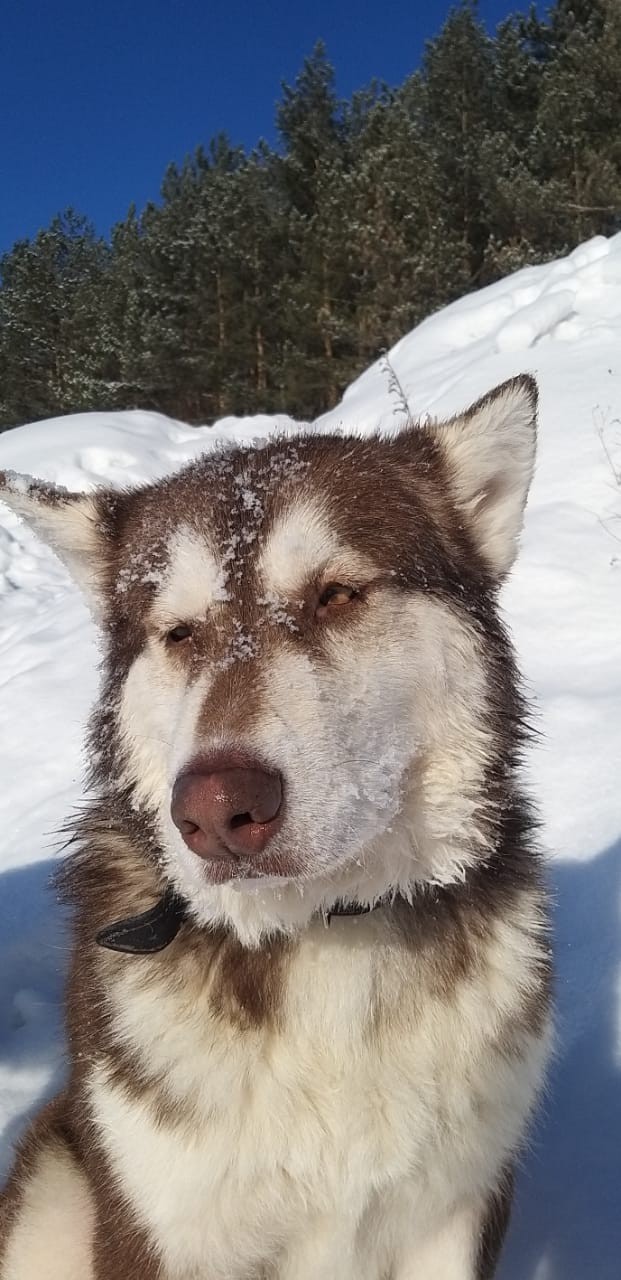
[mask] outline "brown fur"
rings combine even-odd
[[[348,636],[355,654],[356,636],[376,596],[390,609],[414,594],[438,601],[480,638],[487,692],[482,714],[490,745],[475,817],[488,853],[451,885],[420,884],[409,903],[402,896],[377,906],[372,917],[374,1001],[364,1032],[379,1044],[388,1032],[418,1025],[423,999],[450,1006],[463,986],[484,971],[495,932],[506,918],[519,918],[522,904],[545,901],[531,811],[516,783],[516,770],[529,732],[511,645],[496,610],[497,585],[452,494],[452,471],[431,428],[415,428],[390,441],[311,436],[273,442],[258,451],[233,450],[198,461],[179,474],[134,494],[96,495],[106,651],[102,697],[90,724],[93,799],[72,833],[80,851],[62,868],[61,892],[74,908],[74,947],[67,996],[67,1023],[71,1072],[66,1094],[42,1113],[20,1147],[0,1212],[0,1240],[9,1233],[33,1157],[48,1140],[62,1141],[87,1174],[95,1209],[95,1280],[160,1280],[161,1268],[148,1239],[123,1200],[90,1115],[86,1084],[96,1063],[160,1124],[178,1130],[181,1144],[196,1120],[191,1099],[174,1097],[167,1081],[124,1042],[114,1019],[113,1001],[119,976],[130,972],[142,989],[174,996],[180,1017],[212,1018],[232,1038],[255,1037],[266,1060],[285,1029],[288,994],[300,947],[297,939],[269,935],[251,951],[226,927],[198,927],[190,913],[173,942],[160,955],[114,955],[95,946],[95,934],[114,920],[142,912],[157,902],[166,888],[156,815],[137,803],[125,770],[127,749],[115,718],[116,694],[148,637],[159,572],[166,569],[171,534],[183,523],[221,548],[230,547],[233,600],[193,624],[192,645],[172,646],[169,657],[194,682],[208,663],[220,663],[198,723],[207,740],[225,730],[233,740],[260,724],[272,656],[285,650],[305,653],[317,667],[334,665],[334,638]],[[349,609],[337,610],[327,629],[317,626],[317,601],[325,583],[320,577],[297,585],[288,606],[295,625],[278,627],[260,601],[257,555],[282,515],[306,496],[311,473],[313,496],[323,505],[344,548],[377,566]],[[533,928],[531,968],[491,1047],[505,1059],[518,1059],[526,1036],[543,1034],[549,1010],[550,962],[541,948],[537,921]],[[481,1239],[477,1280],[492,1280],[508,1219],[512,1182],[507,1176],[491,1197]],[[261,652],[229,666],[225,656],[237,626],[261,637]],[[351,948],[356,922],[336,920],[330,927]],[[262,1272],[246,1280],[272,1280],[269,1258]],[[386,985],[386,976],[402,983],[397,997]],[[254,505],[244,498],[247,476]],[[338,717],[338,704],[320,711]],[[482,502],[494,503],[493,484]],[[46,488],[44,501],[58,501]]]
[[[102,524],[114,533],[107,563],[107,657],[101,709],[92,722],[91,741],[101,752],[95,776],[97,781],[115,777],[119,756],[109,709],[111,696],[143,646],[154,584],[132,579],[131,568],[137,550],[155,572],[166,564],[166,542],[181,520],[223,543],[235,536],[235,616],[246,630],[265,632],[265,617],[257,601],[254,560],[258,536],[263,546],[272,527],[296,494],[303,495],[306,474],[313,475],[313,487],[345,543],[394,569],[388,584],[397,591],[421,590],[449,601],[457,592],[459,601],[486,629],[494,622],[494,591],[471,534],[452,503],[446,462],[431,434],[418,427],[390,441],[350,439],[345,460],[335,468],[332,437],[308,436],[292,442],[275,440],[259,452],[224,451],[220,457],[211,455],[175,476],[137,494],[98,496]],[[259,717],[264,665],[252,659],[223,671],[210,695],[210,731],[224,724],[229,732],[248,727]],[[190,674],[199,672],[208,656],[211,661],[226,648],[229,633],[226,604],[218,624],[208,619],[196,627],[193,647],[175,651],[173,661],[190,664]],[[314,583],[301,584],[299,600],[290,602],[298,631],[285,634],[278,628],[278,644],[307,647],[312,656],[327,659],[322,633],[311,627],[307,604],[301,611],[298,604],[313,597]],[[265,502],[261,517],[244,509],[237,480],[247,471]],[[356,625],[356,614],[343,610],[336,625],[346,629]],[[281,482],[269,490],[268,479],[281,466]],[[378,490],[381,486],[382,508],[378,519]],[[384,577],[376,585],[386,587]]]
[[[509,1223],[513,1194],[514,1178],[512,1170],[506,1172],[497,1191],[490,1199],[481,1237],[478,1262],[478,1271],[477,1280],[493,1280],[501,1253]]]
[[[95,1280],[117,1280],[123,1276],[131,1276],[133,1280],[159,1280],[161,1273],[160,1265],[153,1257],[145,1236],[120,1198],[90,1125],[80,1113],[79,1093],[70,1090],[48,1104],[39,1114],[17,1148],[13,1169],[0,1201],[0,1275],[13,1224],[18,1216],[23,1193],[41,1152],[50,1147],[64,1146],[76,1163],[87,1176],[95,1212],[95,1225],[93,1241],[93,1260]],[[36,1277],[27,1276],[23,1280],[44,1280],[44,1276]]]
[[[16,1148],[13,1166],[0,1198],[0,1268],[3,1262],[10,1234],[18,1212],[24,1187],[32,1173],[41,1150],[54,1141],[64,1142],[75,1155],[71,1137],[65,1122],[65,1096],[59,1096],[44,1106],[27,1129]]]
[[[140,958],[107,954],[96,947],[93,933],[122,907],[144,905],[143,892],[152,893],[157,877],[148,875],[133,846],[120,835],[95,833],[92,844],[64,871],[64,894],[80,902],[74,957],[68,992],[69,1039],[73,1068],[67,1093],[44,1108],[22,1142],[1,1204],[0,1241],[7,1238],[34,1157],[54,1137],[66,1144],[89,1178],[95,1209],[94,1263],[96,1280],[115,1280],[122,1274],[137,1280],[160,1280],[162,1272],[147,1239],[119,1195],[85,1108],[83,1088],[90,1064],[107,1058],[123,1088],[150,1104],[162,1121],[192,1125],[192,1117],[170,1101],[165,1080],[148,1081],[112,1034],[106,995],[109,969],[138,964],[144,970],[144,983],[163,978],[182,988],[187,1001],[199,1000],[208,985],[211,1010],[243,1031],[253,1027],[265,1033],[276,1023],[286,980],[286,963],[292,944],[276,940],[250,953],[223,931],[211,937],[187,924],[163,955]],[[411,1007],[399,1006],[398,1019],[416,1018],[418,991],[435,987],[438,998],[445,999],[479,962],[478,943],[493,925],[496,914],[485,895],[470,885],[433,891],[409,905],[400,899],[390,908],[377,908],[378,932],[388,946],[405,947],[412,957]],[[491,1201],[482,1233],[477,1280],[492,1280],[509,1219],[512,1179],[507,1177]],[[545,1012],[548,975],[542,971],[542,985],[512,1033],[538,1029]],[[520,891],[520,878],[509,855],[497,871],[503,907]],[[372,1033],[379,1035],[392,1010],[382,1003],[377,1009]]]

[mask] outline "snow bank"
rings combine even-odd
[[[468,404],[495,384],[523,370],[536,374],[542,395],[539,463],[528,510],[521,557],[502,598],[536,702],[542,738],[529,766],[545,823],[557,917],[559,1054],[542,1120],[520,1175],[518,1203],[500,1280],[612,1280],[618,1276],[621,1238],[618,1192],[621,1179],[620,883],[621,869],[619,761],[621,744],[621,493],[607,457],[621,470],[621,235],[591,240],[562,260],[520,272],[431,316],[396,345],[388,357],[414,414],[444,415]],[[55,833],[80,794],[82,727],[96,686],[96,650],[91,621],[61,566],[11,514],[2,510],[0,521],[0,818],[0,1125],[5,1127],[2,1154],[8,1162],[10,1145],[33,1101],[51,1089],[62,1071],[59,996],[64,953],[60,912],[44,887],[55,854]],[[288,418],[225,419],[213,428],[193,429],[153,413],[79,414],[0,435],[0,464],[75,487],[139,482],[168,472],[224,436],[247,440],[293,427]],[[404,417],[382,360],[351,385],[337,409],[319,419],[314,429],[394,429]]]

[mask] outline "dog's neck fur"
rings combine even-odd
[[[95,939],[98,945],[113,951],[130,954],[152,954],[163,950],[172,943],[187,916],[187,907],[176,893],[169,888],[156,905],[138,914],[118,920],[98,931]],[[344,903],[338,901],[325,916],[327,926],[333,917],[347,917],[368,914],[374,907],[356,902]]]
[[[161,900],[165,886],[154,858],[147,860],[128,834],[95,820],[95,813],[80,822],[82,848],[59,872],[64,898],[78,906],[75,919],[75,999],[81,1001],[84,990],[98,991],[111,964],[120,981],[123,973],[138,980],[172,985],[176,991],[180,982],[196,993],[220,1025],[263,1034],[280,1025],[292,1000],[296,1004],[305,1000],[309,976],[323,951],[348,956],[348,973],[359,970],[370,997],[393,1009],[403,996],[398,982],[390,983],[382,975],[411,973],[411,981],[416,985],[422,973],[449,993],[465,973],[478,971],[482,955],[495,946],[494,939],[504,920],[512,918],[520,938],[524,932],[533,938],[530,966],[550,965],[542,943],[543,898],[536,850],[533,849],[526,826],[508,820],[503,836],[487,861],[471,867],[462,880],[449,885],[421,885],[409,900],[399,895],[360,917],[335,919],[330,929],[316,916],[295,934],[273,933],[252,946],[245,945],[231,926],[198,924],[188,915],[161,954],[114,955],[95,944],[95,934],[112,921],[139,914]],[[530,1007],[525,1016],[536,1023],[545,1010],[546,981],[534,983],[530,967],[522,1000]],[[541,1009],[530,1009],[532,991]],[[370,996],[375,984],[382,995]]]
[[[136,818],[125,813],[123,804],[111,815],[106,805],[94,803],[74,826],[72,839],[80,848],[60,869],[57,878],[62,896],[69,902],[79,905],[81,922],[90,924],[90,938],[103,934],[102,946],[122,940],[123,927],[137,930],[136,945],[111,948],[139,952],[159,951],[172,943],[182,929],[196,935],[222,932],[234,934],[234,929],[220,926],[211,929],[194,920],[190,909],[162,877],[150,832]],[[439,914],[483,906],[490,912],[496,902],[499,908],[525,885],[532,884],[532,876],[539,878],[537,852],[532,843],[533,817],[519,794],[507,795],[504,811],[498,815],[495,838],[485,858],[465,863],[464,872],[448,884],[422,883],[405,887],[387,885],[369,901],[342,895],[336,889],[330,906],[315,913],[307,924],[291,932],[291,938],[301,937],[310,923],[318,918],[327,923],[330,917],[367,915],[374,907],[382,907],[382,916],[396,904],[401,914],[409,907],[415,916],[428,909],[431,900]],[[262,938],[267,947],[273,942],[274,932]],[[121,937],[109,936],[120,927]]]

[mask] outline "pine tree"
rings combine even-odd
[[[538,141],[535,163],[540,173],[560,187],[557,214],[569,243],[583,239],[597,231],[609,232],[615,229],[621,216],[621,98],[619,92],[621,72],[621,9],[615,0],[603,0],[599,3],[576,5],[560,4],[550,23],[550,41],[555,51],[544,74],[537,121]]]
[[[479,21],[474,0],[464,0],[427,48],[421,67],[395,91],[375,82],[345,102],[337,96],[334,71],[321,44],[315,47],[292,85],[284,84],[277,112],[280,149],[261,144],[249,156],[223,133],[164,175],[160,199],[139,213],[132,207],[106,243],[71,210],[0,258],[0,426],[81,408],[152,407],[198,423],[228,413],[284,409],[310,418],[332,404],[353,376],[418,320],[453,298],[517,267],[562,253],[588,235],[616,230],[621,224],[621,10],[618,0],[560,0],[542,17],[535,8],[506,20],[492,39]]]
[[[461,241],[469,266],[471,284],[476,284],[489,232],[483,209],[480,156],[494,127],[493,97],[494,57],[493,42],[478,19],[475,4],[467,3],[450,13],[439,36],[427,44],[422,67],[423,91],[422,118],[438,169],[447,208],[451,210],[451,230]]]
[[[2,398],[0,410],[2,425],[11,425],[25,418],[92,406],[101,389],[96,341],[99,291],[108,269],[109,250],[87,221],[69,210],[53,219],[49,229],[40,232],[33,241],[20,241],[0,261],[0,382]]]

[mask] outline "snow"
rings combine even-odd
[[[621,241],[621,234],[609,240],[598,236],[560,261],[528,268],[433,315],[398,344],[350,387],[338,407],[318,421],[315,428],[395,429],[404,418],[398,388],[388,386],[392,369],[414,415],[444,415],[463,407],[504,379],[526,370],[536,374],[540,386],[541,422],[538,467],[527,514],[521,557],[503,593],[503,606],[512,627],[529,687],[536,700],[541,741],[531,755],[530,774],[544,820],[543,838],[550,857],[557,939],[559,1047],[540,1121],[520,1171],[516,1209],[499,1280],[611,1280],[619,1274],[621,1223],[618,1202],[621,1168],[621,866],[619,761],[621,754],[621,488],[613,473],[621,469]],[[82,729],[96,686],[96,647],[89,615],[60,563],[3,507],[0,519],[0,967],[0,1159],[8,1164],[10,1145],[35,1103],[54,1088],[64,1069],[59,1007],[65,951],[60,911],[45,884],[58,853],[57,832],[80,795]],[[0,465],[80,489],[102,482],[127,485],[165,474],[223,438],[248,441],[294,427],[288,418],[229,419],[199,431],[149,412],[79,415],[27,426],[0,436]]]

